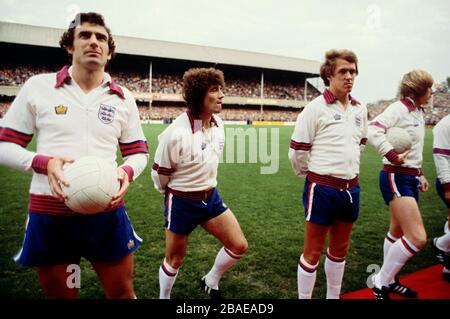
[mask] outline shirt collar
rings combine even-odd
[[[405,98],[400,100],[407,108],[409,112],[411,112],[415,110],[417,106],[416,105],[413,99],[409,97],[407,97]]]
[[[56,81],[55,88],[59,88],[59,87],[63,86],[64,83],[66,83],[70,82],[71,78],[70,74],[69,73],[69,67],[70,66],[66,65],[56,73]]]
[[[72,67],[70,67],[67,65],[60,70],[56,73],[56,79],[55,88],[59,88],[63,86],[65,84],[70,82],[72,78],[71,75],[72,71]],[[114,81],[108,73],[104,73],[104,77],[103,84],[107,84],[109,86],[110,92],[115,94],[119,96],[120,98],[125,99],[125,96],[123,91],[119,85]]]
[[[327,105],[332,104],[339,100],[338,99],[329,89],[325,89],[324,93],[323,91],[323,96]],[[349,97],[351,105],[357,105],[361,103],[359,101],[355,99],[354,99],[349,93]]]
[[[191,130],[192,128],[192,133],[194,133],[200,130],[202,130],[202,122],[198,116],[194,116],[188,109],[186,112],[188,116],[190,122]],[[212,115],[210,120],[210,124],[211,126],[214,125],[218,128],[218,124],[214,116],[215,115]]]

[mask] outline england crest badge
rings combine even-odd
[[[116,109],[115,107],[104,104],[100,104],[98,115],[98,117],[102,123],[107,124],[109,124],[113,122],[115,114]]]

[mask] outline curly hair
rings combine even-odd
[[[93,12],[87,13],[78,13],[70,24],[68,30],[63,33],[59,42],[60,47],[68,54],[70,62],[72,57],[67,50],[73,46],[75,31],[76,27],[77,27],[84,23],[88,23],[98,25],[104,27],[108,35],[108,42],[109,52],[113,58],[115,51],[115,43],[113,39],[112,34],[109,28],[105,24],[103,16],[97,13]]]
[[[217,86],[225,87],[224,79],[224,75],[222,71],[214,68],[192,68],[185,72],[183,76],[183,97],[191,114],[197,117],[201,113],[203,106],[203,102],[207,92],[213,86]]]
[[[328,77],[335,75],[334,74],[336,66],[336,60],[341,59],[345,60],[350,63],[355,63],[356,69],[356,75],[358,75],[358,61],[357,57],[355,53],[349,50],[337,50],[333,49],[325,52],[325,62],[321,65],[320,70],[320,76],[324,82],[325,86],[329,86],[330,84]]]
[[[428,72],[421,70],[414,70],[405,74],[400,84],[399,91],[401,99],[408,97],[414,98],[418,98],[422,96],[427,93],[428,89],[432,87],[434,81],[432,77]]]

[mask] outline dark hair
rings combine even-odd
[[[218,85],[223,88],[225,87],[224,80],[224,75],[222,71],[214,68],[192,68],[185,72],[183,76],[183,97],[192,115],[197,116],[202,112],[204,98],[210,87]]]
[[[350,63],[355,63],[356,69],[356,75],[358,75],[358,61],[357,57],[355,53],[349,50],[337,50],[333,49],[325,52],[325,62],[321,65],[320,70],[320,76],[324,82],[325,86],[329,86],[330,84],[328,77],[333,76],[335,71],[336,63],[336,59],[341,59],[345,60]]]
[[[115,51],[115,44],[110,30],[105,24],[103,16],[97,13],[93,12],[87,13],[78,13],[70,24],[68,30],[63,33],[59,42],[61,48],[67,52],[67,49],[72,48],[73,44],[75,31],[76,27],[84,23],[88,23],[98,25],[104,27],[107,32],[108,36],[108,42],[109,52],[113,58]],[[71,61],[71,54],[68,53],[70,59]]]

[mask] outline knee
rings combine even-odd
[[[310,251],[308,252],[304,251],[303,254],[303,258],[305,261],[311,265],[315,265],[317,264],[319,260],[321,255],[321,251]]]
[[[408,241],[409,239],[413,245],[419,250],[425,247],[427,243],[427,236],[425,231],[421,231],[411,235],[411,238],[407,237]]]
[[[183,262],[183,257],[174,255],[175,256],[166,256],[166,263],[167,263],[172,267],[176,269],[180,268]]]
[[[334,257],[341,258],[345,258],[345,257],[347,254],[349,247],[349,242],[347,241],[344,241],[340,242],[330,242],[327,251],[327,253]]]
[[[330,249],[326,252],[332,257],[338,258],[340,259],[344,259],[346,256],[348,249],[348,247],[347,246],[343,247],[339,247],[332,249]]]
[[[233,253],[237,255],[243,255],[247,252],[248,248],[248,243],[246,239],[244,238],[238,242],[232,244],[231,247],[227,248],[228,249]]]

